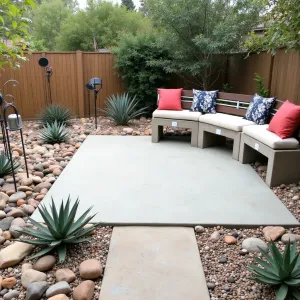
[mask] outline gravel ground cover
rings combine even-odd
[[[16,197],[13,188],[11,175],[0,180],[0,251],[11,245],[16,234],[9,219],[9,226],[3,221],[13,217],[13,222],[18,226],[24,226],[28,215],[31,215],[57,178],[85,139],[89,134],[106,135],[151,135],[151,119],[143,118],[130,122],[128,126],[114,126],[112,121],[104,117],[98,117],[98,130],[94,129],[93,119],[82,118],[72,120],[70,128],[71,134],[70,140],[66,143],[51,145],[43,145],[38,138],[38,133],[40,126],[36,121],[24,122],[24,133],[27,158],[31,179],[27,180],[24,174],[24,168],[20,170],[17,175],[19,191],[24,191]],[[275,299],[273,291],[267,287],[253,282],[248,279],[250,274],[247,269],[248,265],[254,262],[254,257],[260,254],[245,252],[241,244],[248,238],[258,238],[266,243],[263,228],[241,229],[231,229],[219,227],[214,228],[198,228],[196,236],[207,282],[212,299],[264,299],[268,300]],[[112,227],[99,227],[94,234],[92,243],[76,245],[71,251],[65,263],[61,264],[55,263],[48,271],[44,271],[48,284],[52,285],[56,282],[55,273],[59,268],[69,268],[75,275],[74,281],[70,282],[71,292],[67,298],[60,299],[73,299],[72,293],[82,280],[79,270],[80,263],[87,259],[96,259],[105,267],[108,249],[112,231]],[[4,268],[0,272],[0,282],[8,278],[15,278],[16,282],[10,289],[3,288],[0,292],[0,299],[25,299],[26,289],[21,285],[22,265],[28,261],[23,261],[22,263]],[[300,209],[299,205],[300,191],[300,184],[291,184],[273,188],[273,191],[289,210],[300,220]],[[14,157],[23,162],[20,140],[17,134],[11,133],[11,139]],[[190,130],[176,128],[164,128],[166,135],[190,135]],[[266,166],[258,162],[252,166],[264,180],[266,173]],[[101,276],[94,280],[95,284],[93,299],[98,299],[101,286]],[[289,228],[280,234],[294,234],[300,240],[300,232],[298,228]],[[283,249],[284,245],[284,235],[275,243]],[[224,239],[229,236],[237,239],[229,245]],[[18,292],[14,295],[8,293]],[[35,260],[29,263],[35,264]]]

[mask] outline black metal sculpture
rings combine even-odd
[[[46,82],[45,91],[46,103],[47,105],[52,104],[52,100],[51,85],[51,76],[53,75],[53,71],[52,67],[48,65],[49,63],[48,59],[45,57],[41,57],[38,62],[41,67],[45,68],[45,78]]]
[[[95,129],[97,129],[97,107],[96,109],[97,103],[97,97],[98,93],[102,87],[103,84],[102,79],[98,78],[93,78],[89,80],[89,81],[86,85],[87,90],[88,88],[88,103],[89,119],[90,117],[90,91],[94,91],[94,106],[95,124]]]
[[[10,94],[5,94],[7,95],[0,94],[0,104],[3,108],[0,117],[1,129],[2,131],[5,153],[9,158],[12,170],[12,174],[14,183],[15,190],[17,193],[17,188],[15,174],[13,159],[12,152],[10,145],[10,140],[9,131],[19,131],[21,139],[23,153],[26,170],[27,178],[29,178],[29,175],[27,163],[24,143],[22,125],[22,120],[19,114],[17,109],[14,104],[14,97]],[[3,87],[3,92],[9,83],[18,84],[19,86],[19,82],[15,80],[8,80]],[[13,110],[13,114],[6,115],[9,109]],[[12,98],[11,102],[6,101],[7,97]]]

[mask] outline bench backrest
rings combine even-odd
[[[216,108],[217,112],[223,113],[240,116],[245,116],[246,111],[253,97],[253,95],[236,94],[232,93],[219,92],[217,98],[217,106]],[[193,90],[183,90],[181,98],[182,109],[190,109],[192,104],[193,98]],[[276,100],[275,106],[273,108],[271,114],[271,119],[283,103],[284,102],[280,100]]]
[[[216,108],[217,112],[223,113],[240,116],[245,116],[248,107],[253,97],[253,95],[236,94],[232,93],[219,92],[217,98],[217,106]],[[181,104],[183,109],[190,109],[193,101],[193,90],[183,90],[181,98]],[[282,105],[285,102],[277,99],[273,108],[271,112],[270,121],[275,114]],[[297,132],[296,136],[299,141],[300,138],[300,127]]]

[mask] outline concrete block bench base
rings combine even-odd
[[[298,183],[300,179],[300,148],[296,149],[286,150],[275,150],[271,148],[251,137],[243,133],[241,137],[239,161],[244,164],[256,162],[255,161],[259,160],[259,156],[263,155],[268,158],[267,172],[266,179],[266,184],[270,187],[278,186],[281,184]]]
[[[199,122],[198,139],[198,147],[201,148],[205,148],[225,144],[226,140],[226,137],[229,138],[233,139],[233,151],[232,158],[236,160],[239,160],[239,152],[241,132],[238,132],[218,127],[217,126],[203,123]]]
[[[176,127],[183,128],[187,128],[191,129],[191,146],[193,147],[197,147],[198,131],[198,122],[193,121],[179,120],[168,119],[158,118],[153,118],[152,121],[152,142],[154,143],[158,143],[159,141],[163,136],[163,126]]]

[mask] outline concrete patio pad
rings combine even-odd
[[[185,299],[192,300],[208,300],[210,299],[206,284],[205,278],[193,229],[192,228],[172,227],[114,227],[100,295],[100,300],[181,300]]]
[[[242,226],[273,225],[298,226],[298,222],[249,165],[244,165],[232,159],[230,151],[222,148],[212,148],[202,149],[191,147],[188,142],[166,140],[159,143],[151,143],[150,137],[94,136],[89,136],[67,166],[44,199],[43,203],[49,203],[52,195],[57,205],[70,194],[74,201],[79,195],[81,203],[79,208],[80,212],[93,205],[94,211],[98,213],[93,221],[107,224],[120,225],[225,225]],[[37,209],[33,216],[36,220],[41,220]]]

